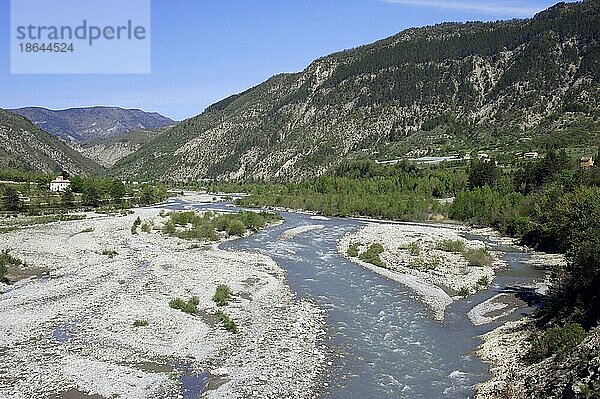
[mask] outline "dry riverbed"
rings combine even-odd
[[[284,281],[284,271],[271,259],[260,254],[222,251],[211,245],[195,245],[191,242],[169,237],[157,232],[131,234],[131,227],[137,216],[143,220],[156,219],[160,209],[141,209],[129,216],[106,216],[34,226],[2,234],[1,249],[7,249],[28,264],[22,272],[43,270],[48,276],[26,278],[10,285],[0,284],[0,360],[3,366],[0,376],[0,398],[62,397],[83,398],[183,398],[182,383],[194,378],[207,379],[208,385],[203,397],[216,398],[310,398],[315,396],[318,375],[324,366],[325,357],[321,344],[325,316],[313,302],[296,299]],[[237,323],[239,332],[235,334],[225,330],[215,316],[217,309],[212,297],[218,284],[227,284],[235,294],[231,303],[222,310]],[[169,307],[169,301],[177,296],[186,300],[193,296],[199,297],[198,315],[191,315]]]

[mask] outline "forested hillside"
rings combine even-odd
[[[86,174],[99,172],[103,169],[95,162],[82,156],[57,138],[39,128],[23,117],[4,110],[0,109],[0,169],[6,169],[47,173],[58,173],[63,171],[73,174],[82,173]]]
[[[316,60],[302,73],[278,75],[255,87],[211,106],[203,114],[185,121],[141,147],[139,151],[117,163],[112,173],[123,176],[182,180],[204,178],[297,180],[318,175],[344,158],[361,157],[385,159],[422,154],[444,154],[475,149],[527,149],[596,143],[600,129],[600,108],[597,101],[600,95],[600,0],[589,0],[579,3],[558,4],[530,19],[491,23],[446,24],[409,30],[373,44],[335,54]]]

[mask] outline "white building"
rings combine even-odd
[[[528,152],[524,154],[523,157],[529,159],[535,159],[539,158],[539,153],[537,152]]]
[[[50,190],[53,192],[64,192],[70,186],[71,182],[67,179],[65,179],[61,176],[59,176],[50,183]]]

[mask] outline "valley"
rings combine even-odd
[[[242,29],[229,19],[208,35],[199,15],[225,7],[185,13],[172,4],[153,4],[153,18],[160,19],[177,8],[176,19],[163,22],[153,43],[156,61],[151,74],[55,76],[42,83],[35,75],[10,76],[10,89],[31,84],[28,105],[20,91],[0,111],[0,357],[0,398],[80,399],[316,398],[596,399],[600,393],[600,104],[600,0],[569,1],[517,17],[470,22],[457,12],[488,12],[501,6],[461,3],[364,0],[336,12],[367,6],[380,12],[381,25],[398,10],[434,8],[458,22],[439,23],[389,32],[384,39],[332,53],[333,17],[318,38],[328,53],[312,51],[300,68],[278,68],[279,74],[260,62],[302,55],[303,43],[284,42],[293,36],[267,35],[238,54],[221,29]],[[87,87],[96,88],[98,104],[112,97],[119,106],[70,107],[75,97],[89,104]],[[250,40],[254,29],[269,29],[287,21],[278,19],[249,28],[237,40]],[[285,28],[317,29],[298,15]],[[199,58],[197,53],[211,48],[214,58]],[[64,109],[29,106],[47,101]],[[314,2],[310,20],[323,18]],[[46,93],[36,88],[43,83],[56,86]],[[172,119],[150,109],[185,117]],[[192,24],[172,23],[193,16]]]
[[[511,318],[512,311],[531,312],[532,308],[525,302],[482,326],[474,326],[467,317],[468,310],[499,293],[545,281],[543,274],[522,261],[530,255],[521,254],[518,262],[502,269],[492,283],[493,287],[466,300],[456,295],[441,320],[435,321],[427,299],[414,294],[413,287],[385,278],[347,260],[338,251],[336,241],[366,225],[358,220],[316,218],[309,215],[284,213],[285,222],[255,234],[218,245],[170,238],[160,233],[165,223],[164,214],[191,209],[229,213],[237,210],[214,202],[211,196],[189,194],[157,207],[136,209],[130,216],[106,216],[90,214],[83,220],[22,229],[5,236],[13,254],[27,263],[23,269],[40,268],[48,271],[2,288],[0,307],[7,317],[0,325],[6,339],[2,353],[8,367],[0,382],[0,393],[7,397],[51,395],[79,392],[80,397],[109,397],[116,395],[123,398],[172,397],[245,397],[249,395],[311,397],[322,395],[333,397],[365,395],[384,398],[393,393],[405,398],[444,396],[460,398],[472,393],[472,385],[486,380],[485,366],[472,354],[477,345],[476,336]],[[220,283],[231,287],[233,295],[224,309],[238,325],[236,334],[222,328],[214,314],[218,308],[211,297]],[[169,307],[169,300],[197,296],[198,305],[191,315]],[[464,228],[429,226],[440,237],[456,237],[463,234]],[[425,227],[397,225],[403,231],[415,231],[418,236]],[[142,229],[133,236],[130,226],[139,216]],[[485,238],[478,245],[499,245]],[[391,232],[394,225],[380,225]],[[308,228],[319,222],[321,229]],[[44,237],[52,233],[52,243]],[[286,234],[295,228],[300,233]]]

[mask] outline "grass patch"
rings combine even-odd
[[[149,325],[148,321],[146,320],[135,320],[133,324],[134,327],[145,327]]]
[[[586,333],[580,324],[567,324],[561,327],[559,326],[550,328],[542,332],[532,336],[531,347],[528,353],[527,357],[530,362],[535,363],[545,359],[555,354],[560,357],[568,353],[582,342],[586,338]]]
[[[358,257],[359,255],[359,248],[361,244],[362,243],[352,243],[349,247],[347,251],[347,255],[350,257]]]
[[[472,249],[464,251],[463,255],[467,261],[469,266],[473,266],[480,267],[489,266],[493,263],[493,258],[486,248],[480,248],[476,249]]]
[[[415,241],[415,242],[410,243],[407,248],[411,256],[419,256],[421,252],[421,247],[419,243]]]
[[[174,309],[177,309],[189,314],[195,314],[197,311],[197,307],[199,303],[199,298],[193,295],[187,302],[180,298],[175,298],[169,302],[169,306]]]
[[[464,253],[466,249],[465,244],[463,241],[459,240],[444,240],[440,242],[437,245],[436,249],[447,252],[456,253]]]
[[[17,230],[18,228],[32,226],[48,224],[54,222],[73,221],[86,219],[86,215],[76,214],[55,214],[39,216],[17,217],[12,218],[6,223],[3,222],[0,228],[0,233],[9,232]]]
[[[223,326],[226,330],[231,332],[233,333],[237,333],[238,329],[236,323],[228,316],[222,311],[218,310],[216,314],[217,318],[222,322]]]
[[[380,267],[386,267],[385,263],[380,259],[380,254],[384,252],[384,249],[382,245],[378,243],[374,243],[366,251],[359,255],[359,259],[363,261],[374,265]]]
[[[48,215],[36,217],[26,225],[31,225],[46,224],[54,222],[67,221],[73,221],[86,219],[86,215],[60,214],[56,214],[52,215]]]
[[[224,284],[220,284],[217,288],[215,293],[213,297],[213,301],[218,305],[216,306],[224,306],[228,305],[229,302],[233,293],[231,289],[231,288]]]
[[[8,266],[13,266],[18,267],[24,264],[21,260],[15,257],[10,254],[10,250],[6,249],[0,252],[0,278],[4,278],[8,270]]]

